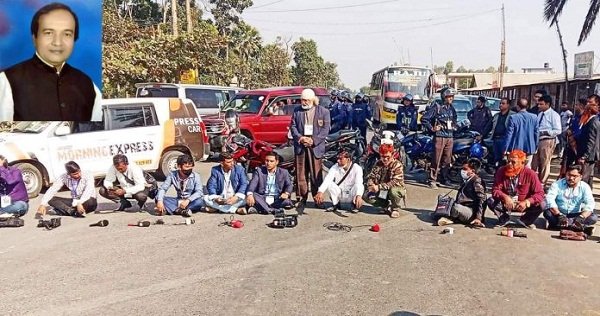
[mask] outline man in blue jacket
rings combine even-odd
[[[316,195],[323,180],[322,173],[322,158],[325,152],[325,140],[330,130],[330,114],[328,110],[323,107],[314,104],[315,92],[311,89],[304,89],[301,95],[301,107],[297,107],[292,117],[290,129],[293,138],[296,168],[297,190],[297,196],[300,207],[303,207],[308,196],[309,184],[312,195]]]
[[[192,212],[197,212],[204,206],[202,184],[200,174],[193,172],[194,162],[190,155],[185,154],[177,157],[177,170],[170,173],[159,188],[156,199],[157,214],[162,215],[165,211],[170,215],[179,215],[187,217],[191,216]],[[177,193],[177,197],[166,197],[165,195],[172,184]]]
[[[279,158],[276,154],[271,152],[265,156],[265,166],[256,169],[253,175],[247,190],[246,204],[249,206],[247,214],[253,214],[257,213],[264,214],[273,214],[278,212],[282,212],[282,208],[291,208],[293,204],[290,198],[293,188],[291,178],[287,170],[278,167]]]
[[[336,89],[331,92],[331,99],[332,103],[330,104],[331,128],[331,133],[334,133],[344,128],[346,124],[346,105],[339,101],[338,97],[339,93]]]
[[[208,212],[217,211],[224,213],[234,213],[245,214],[245,193],[248,185],[248,181],[245,170],[242,166],[236,164],[230,153],[221,153],[221,164],[211,168],[211,175],[207,183],[208,196],[204,198]]]
[[[434,103],[423,116],[421,122],[426,129],[434,133],[433,141],[435,148],[429,176],[429,182],[430,188],[437,189],[437,180],[438,174],[441,169],[441,180],[442,184],[446,184],[449,179],[449,170],[452,158],[453,140],[453,135],[457,125],[457,115],[452,103],[454,99],[454,92],[448,88],[444,88],[440,93],[442,104]]]
[[[362,137],[366,139],[366,133],[367,125],[366,120],[371,118],[371,110],[368,104],[363,101],[364,94],[360,93],[355,96],[355,102],[352,107],[352,128],[359,129]]]
[[[398,106],[398,111],[396,115],[396,121],[397,129],[404,132],[409,131],[417,131],[417,122],[418,112],[414,104],[413,100],[413,96],[410,94],[406,94],[402,99],[402,105]]]
[[[532,158],[534,153],[537,151],[539,138],[539,125],[537,116],[527,111],[527,105],[520,102],[516,105],[520,111],[507,118],[506,134],[505,135],[506,142],[503,151],[505,153],[511,152],[516,149],[524,151],[527,156],[527,166],[531,167]]]

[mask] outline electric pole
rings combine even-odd
[[[502,32],[501,53],[501,58],[499,74],[499,97],[502,97],[503,83],[503,78],[506,65],[505,58],[506,53],[505,52],[506,45],[505,41],[505,17],[504,4],[502,4],[501,13],[502,11]]]

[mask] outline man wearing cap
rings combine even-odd
[[[81,71],[66,63],[72,52],[79,35],[79,26],[76,14],[66,5],[55,2],[44,6],[37,11],[31,20],[31,33],[36,52],[32,58],[11,67],[0,73],[0,121],[31,121],[35,120],[54,121],[98,121],[102,120],[101,99],[101,93],[88,76]]]
[[[508,156],[508,161],[507,165],[500,167],[495,175],[494,182],[492,189],[492,196],[488,199],[487,204],[494,214],[498,217],[499,221],[498,226],[504,226],[510,221],[510,212],[520,212],[524,214],[520,217],[520,224],[529,228],[534,228],[534,222],[542,212],[541,204],[544,198],[544,193],[542,185],[535,172],[525,165],[526,157],[526,153],[521,150],[513,150]]]
[[[438,174],[441,169],[441,180],[442,184],[446,184],[449,179],[449,169],[452,157],[453,141],[453,134],[457,124],[457,114],[452,104],[454,99],[454,92],[448,88],[444,88],[440,93],[443,104],[435,103],[431,106],[423,116],[421,120],[423,126],[435,134],[433,139],[435,148],[429,176],[429,182],[430,188],[437,189],[437,183]]]
[[[486,106],[487,100],[484,96],[479,96],[476,102],[476,107],[467,112],[467,117],[470,122],[470,126],[472,130],[477,132],[483,134],[485,128],[488,123],[492,117],[491,110]]]
[[[364,192],[363,179],[363,171],[361,166],[352,162],[350,153],[346,151],[342,151],[338,155],[336,164],[330,168],[323,182],[319,188],[315,200],[319,205],[324,200],[323,195],[326,191],[329,193],[333,206],[327,209],[328,212],[334,212],[341,208],[341,203],[352,203],[351,213],[357,213],[363,203],[362,196]]]
[[[379,148],[380,159],[375,165],[369,174],[367,180],[367,189],[364,195],[364,200],[374,206],[384,208],[384,212],[393,218],[400,217],[401,203],[406,197],[406,189],[404,185],[404,179],[403,166],[402,162],[394,158],[394,148],[392,144],[381,144]]]
[[[301,94],[301,106],[296,108],[292,117],[290,128],[294,145],[296,168],[297,190],[297,196],[300,208],[304,206],[308,196],[309,185],[313,198],[317,193],[318,189],[323,180],[321,170],[321,159],[325,152],[325,139],[329,133],[330,129],[330,114],[328,110],[321,106],[315,106],[315,92],[311,89],[304,89]]]

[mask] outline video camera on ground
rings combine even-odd
[[[52,218],[48,220],[46,220],[40,219],[38,224],[37,227],[44,227],[48,230],[51,230],[60,226],[61,226],[61,218],[59,217],[55,217],[57,218]]]
[[[281,228],[279,229],[286,228],[286,227],[291,228],[297,226],[298,222],[298,216],[296,215],[287,215],[283,213],[275,213],[273,221],[268,225],[272,228]]]

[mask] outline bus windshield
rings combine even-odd
[[[414,99],[415,104],[427,103],[426,90],[431,70],[424,68],[408,68],[402,67],[400,68],[389,68],[387,74],[387,81],[384,87],[384,97],[386,102],[397,103],[401,103],[403,95],[412,94]]]

